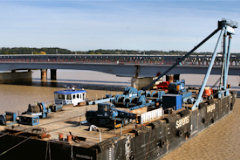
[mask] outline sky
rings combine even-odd
[[[0,47],[57,47],[69,49],[75,51],[82,50],[82,51],[98,49],[158,50],[166,51],[173,50],[189,51],[214,30],[217,26],[217,21],[223,18],[229,19],[240,22],[240,1],[236,0],[177,0],[0,0]],[[236,34],[233,36],[231,50],[233,52],[240,52],[240,31],[236,28]],[[218,36],[217,35],[197,51],[213,51]]]

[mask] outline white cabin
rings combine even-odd
[[[64,105],[69,104],[73,104],[73,106],[75,106],[81,103],[81,102],[85,102],[86,100],[86,90],[81,90],[67,89],[69,90],[65,90],[55,91],[54,94],[55,100],[55,104],[62,104]]]

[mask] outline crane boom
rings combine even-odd
[[[142,90],[146,90],[151,88],[155,83],[157,81],[172,70],[174,68],[178,65],[188,57],[196,50],[201,46],[207,41],[215,35],[216,33],[224,28],[227,28],[229,30],[229,34],[231,30],[231,33],[234,32],[233,29],[238,27],[237,23],[232,21],[222,20],[223,21],[218,21],[218,25],[217,29],[216,29],[204,39],[197,45],[195,47],[182,57],[175,63],[165,71],[162,73],[154,80],[147,86],[142,88]]]

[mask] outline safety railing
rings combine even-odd
[[[85,56],[77,55],[52,55],[30,56],[16,56],[11,55],[7,56],[0,56],[0,63],[71,63],[92,64],[121,64],[148,65],[171,65],[178,61],[179,57],[180,56],[99,56],[83,55]],[[203,56],[202,57],[198,56],[191,56],[187,58],[179,65],[190,66],[208,66],[211,60],[211,57]],[[240,65],[240,56],[238,57],[234,56],[236,57],[231,57],[230,64],[230,66],[234,66],[239,67]],[[217,57],[216,62],[213,64],[216,66],[221,66],[222,64],[222,57]]]

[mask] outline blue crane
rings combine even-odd
[[[235,29],[238,28],[238,23],[230,20],[222,19],[224,20],[218,21],[218,27],[209,35],[185,55],[177,60],[177,62],[175,63],[169,68],[166,71],[162,73],[153,81],[147,86],[141,89],[146,90],[152,87],[155,83],[157,81],[162,77],[168,73],[188,57],[201,46],[207,41],[220,31],[220,35],[219,36],[215,47],[212,56],[211,61],[206,74],[203,81],[201,88],[195,103],[194,104],[192,108],[192,110],[198,109],[197,108],[202,99],[203,92],[210,74],[215,60],[216,59],[218,46],[220,42],[220,39],[223,38],[223,42],[222,65],[222,69],[221,80],[219,88],[218,97],[221,98],[221,97],[229,95],[229,92],[227,88],[227,80],[229,67],[230,53],[231,39]],[[227,42],[227,36],[228,38],[228,45]]]

